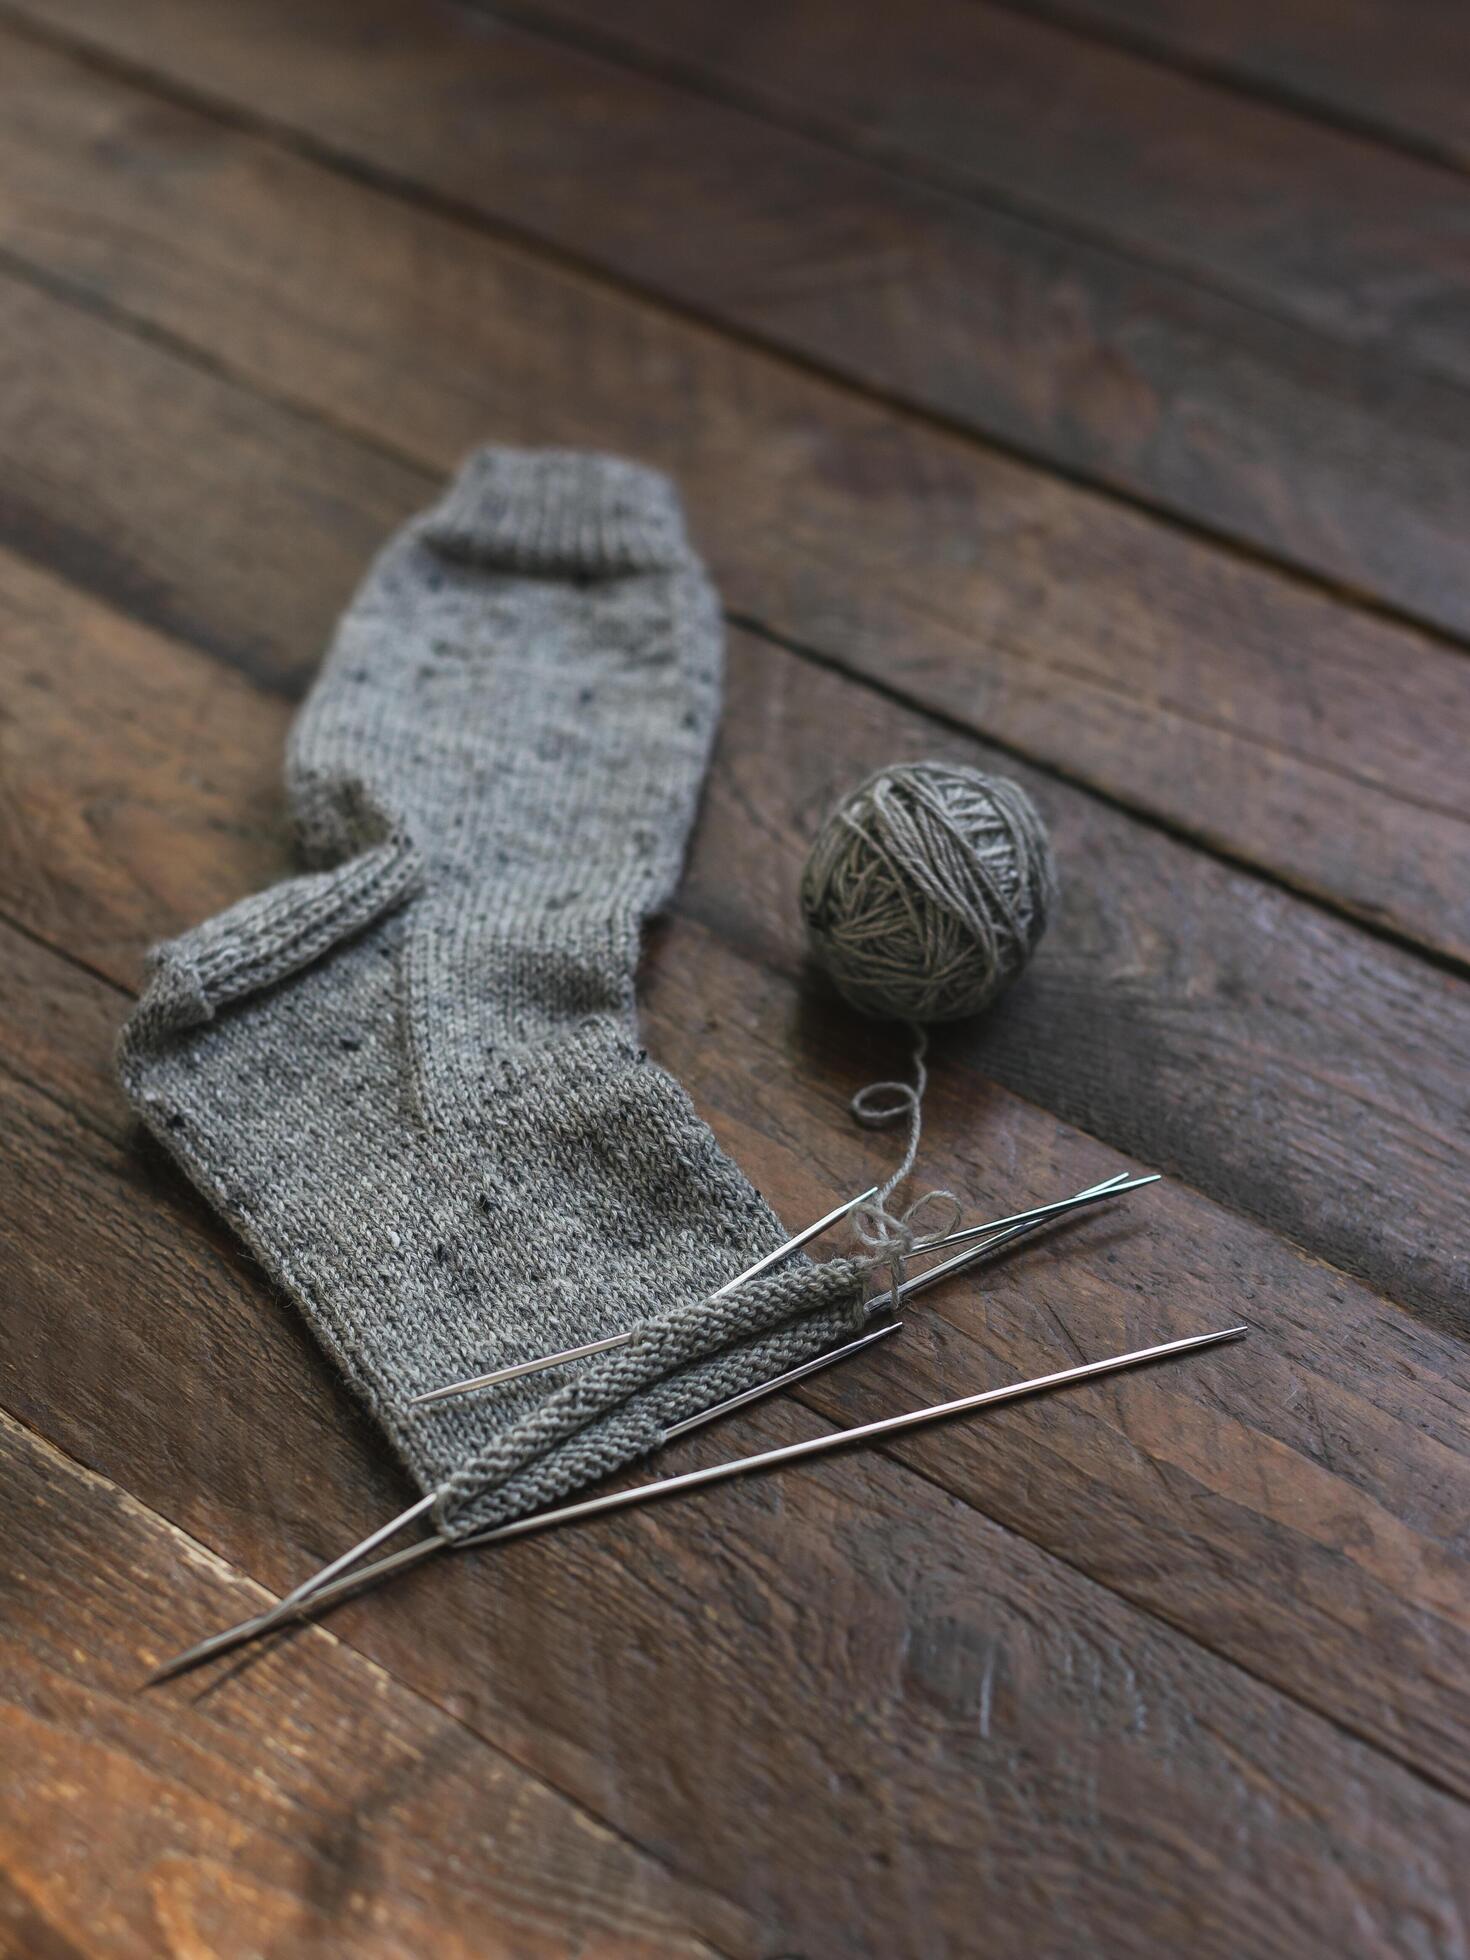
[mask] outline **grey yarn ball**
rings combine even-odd
[[[829,815],[811,850],[801,882],[801,907],[814,953],[848,1001],[864,1012],[924,1023],[961,1019],[982,1010],[1021,970],[1041,936],[1056,889],[1055,867],[1045,827],[1031,799],[1016,783],[961,766],[931,761],[897,764],[871,775]]]

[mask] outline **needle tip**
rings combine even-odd
[[[166,1682],[206,1660],[214,1650],[214,1644],[212,1639],[200,1643],[176,1655],[157,1666],[147,1675],[141,1684],[141,1688],[150,1688]]]
[[[258,1615],[211,1635],[161,1664],[142,1683],[143,1688],[158,1685],[287,1622],[295,1615],[283,1603]]]

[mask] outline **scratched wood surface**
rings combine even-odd
[[[1388,10],[1357,0],[1330,49],[1318,0],[1214,12],[1128,0],[879,7],[300,0],[3,0],[0,49],[0,1460],[8,1527],[0,1615],[0,1953],[764,1954],[1470,1954],[1470,1446],[1465,1219],[1470,1117],[1466,268],[1453,21],[1430,9],[1420,52],[1374,59]],[[109,1058],[148,946],[284,871],[279,746],[333,619],[375,546],[477,438],[620,448],[676,471],[731,619],[727,711],[684,886],[650,943],[641,992],[650,1043],[785,1217],[810,1217],[874,1164],[845,1097],[902,1059],[893,1037],[835,1008],[804,964],[793,897],[803,851],[830,797],[880,760],[936,752],[1016,774],[1042,802],[1065,862],[1067,899],[1032,973],[1000,1011],[940,1043],[925,1166],[980,1207],[1045,1196],[1138,1162],[1171,1174],[1150,1201],[1072,1227],[928,1309],[898,1345],[682,1448],[686,1463],[1239,1317],[1252,1341],[1203,1361],[421,1575],[245,1665],[141,1695],[148,1660],[251,1608],[404,1502],[401,1478],[290,1312],[125,1115]]]

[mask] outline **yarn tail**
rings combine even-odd
[[[954,1194],[942,1188],[931,1189],[899,1212],[891,1209],[888,1201],[913,1172],[922,1135],[922,1107],[928,1081],[926,1062],[929,1038],[927,1029],[913,1021],[906,1026],[912,1039],[912,1083],[893,1080],[871,1083],[853,1095],[850,1107],[856,1120],[868,1128],[887,1128],[907,1118],[906,1144],[900,1163],[879,1189],[875,1198],[854,1215],[854,1229],[859,1239],[872,1251],[874,1267],[887,1266],[895,1313],[899,1308],[904,1262],[927,1243],[917,1231],[917,1218],[931,1205],[943,1202],[949,1209],[943,1223],[934,1227],[928,1237],[941,1238],[957,1226],[962,1208]]]
[[[912,1042],[911,1063],[913,1083],[890,1080],[871,1083],[853,1095],[850,1106],[855,1119],[867,1128],[888,1128],[906,1117],[908,1124],[906,1147],[900,1164],[882,1186],[868,1211],[872,1214],[884,1214],[889,1197],[907,1179],[916,1162],[922,1130],[922,1104],[928,1081],[926,1062],[929,1038],[927,1029],[915,1021],[906,1024]]]

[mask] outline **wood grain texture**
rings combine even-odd
[[[1383,348],[1396,362],[1470,379],[1470,264],[1462,245],[1470,196],[1463,182],[1439,168],[1052,23],[1044,6],[917,0],[900,14],[876,0],[759,0],[733,11],[712,0],[633,0],[610,17],[586,0],[507,0],[510,18],[582,30],[613,57],[655,59],[693,80],[888,161],[1114,246],[1354,345]],[[1235,6],[1191,10],[1197,36],[1227,39],[1250,27]],[[1401,30],[1400,41],[1426,80],[1433,71],[1429,48]],[[1081,0],[1081,12],[1144,7],[1154,0]],[[1460,81],[1470,38],[1441,17],[1438,30],[1461,45]],[[1432,0],[1422,12],[1433,36],[1439,9]],[[1288,3],[1276,15],[1287,24],[1303,9]],[[494,0],[471,0],[496,16]]]
[[[790,922],[769,903],[772,826],[789,854],[803,847],[791,811],[809,828],[838,791],[881,762],[938,745],[1017,773],[1037,790],[1068,871],[1068,895],[1030,987],[956,1044],[1002,1081],[1108,1141],[1184,1177],[1448,1326],[1463,1326],[1465,1255],[1460,1225],[1469,1139],[1464,984],[1247,875],[1226,868],[1063,783],[1040,777],[838,680],[811,704],[823,742],[795,734],[771,754],[766,784],[780,807],[756,811],[749,881],[722,887],[716,902],[737,905],[760,946],[778,945]],[[359,571],[393,523],[434,495],[435,479],[261,402],[49,301],[27,296],[4,316],[51,357],[5,460],[35,499],[60,454],[86,455],[87,522],[102,547],[127,567],[114,592],[145,591],[152,615],[218,649],[241,632],[238,655],[263,672],[304,684],[352,577],[346,562],[355,539]],[[142,468],[127,429],[137,416],[147,458],[167,439],[171,467]],[[19,536],[45,545],[53,520],[32,504]],[[60,519],[78,529],[75,492],[58,499]],[[37,404],[63,421],[57,439],[46,438]],[[314,557],[318,510],[331,513]],[[234,427],[249,433],[237,459]]]
[[[1461,870],[1470,842],[1470,792],[1461,763],[1470,710],[1470,665],[1456,653],[1306,592],[1087,494],[878,408],[445,221],[439,221],[12,40],[0,71],[0,239],[50,278],[229,363],[247,380],[441,471],[452,467],[472,431],[631,450],[675,471],[732,610],[1314,893],[1459,958],[1470,958],[1470,899]],[[42,482],[85,452],[64,333],[53,386],[32,371],[22,312],[3,356],[16,372],[8,424],[16,479]],[[62,496],[32,492],[14,535],[63,533]],[[265,509],[255,551],[300,551],[301,530]],[[112,551],[75,569],[106,590],[132,526],[124,521]]]
[[[1203,8],[1187,0],[1006,0],[1006,4],[1083,32],[1103,33],[1170,64],[1201,70],[1249,93],[1262,93],[1463,168],[1470,166],[1470,107],[1464,83],[1470,70],[1470,18],[1458,0],[1417,0],[1410,12],[1393,0],[1233,0],[1228,8]]]
[[[1470,1908],[1460,1856],[1467,1806],[1184,1639],[895,1461],[855,1456],[800,1474],[438,1567],[341,1611],[331,1627],[372,1660],[697,1884],[734,1898],[778,1951],[916,1956],[965,1950],[977,1898],[994,1943],[1039,1954],[1157,1954],[1181,1943],[1207,1955],[1290,1955],[1317,1938],[1348,1954],[1462,1951]],[[279,1587],[304,1569],[295,1538],[332,1550],[399,1502],[380,1447],[362,1450],[314,1356],[298,1382],[280,1354],[302,1337],[258,1284],[223,1275],[173,1178],[149,1200],[122,1145],[110,1149],[11,1074],[7,1036],[1,1148],[29,1225],[0,1268],[11,1313],[19,1295],[52,1318],[51,1347],[89,1348],[106,1376],[71,1357],[66,1398],[51,1404],[104,1471],[124,1472],[144,1499],[161,1486],[180,1525]],[[1234,1399],[1256,1364],[1243,1349],[1204,1383],[1161,1385],[1162,1408],[1112,1386],[1061,1418],[1100,1425],[1113,1455],[1139,1418],[1178,1425],[1190,1404]],[[791,1405],[725,1427],[677,1462],[811,1433],[813,1414]],[[220,1601],[189,1597],[169,1617],[172,1637],[187,1641],[220,1622]],[[1012,1466],[1041,1455],[1060,1402],[1012,1435]],[[196,1411],[225,1366],[233,1373],[206,1453]],[[250,1704],[260,1657],[206,1696]],[[85,1295],[105,1292],[115,1311],[106,1321],[85,1310]],[[56,962],[1,933],[8,957]],[[163,1691],[188,1705],[198,1685]]]
[[[741,1913],[678,1881],[445,1714],[327,1635],[318,1632],[251,1668],[248,1691],[166,1696],[139,1690],[148,1667],[169,1650],[180,1616],[217,1619],[260,1609],[267,1596],[182,1532],[0,1413],[0,1473],[9,1512],[5,1583],[0,1602],[0,1952],[32,1960],[51,1955],[179,1956],[267,1954],[505,1956],[507,1960],[555,1960],[574,1951],[593,1960],[692,1960],[718,1951],[687,1929],[696,1916],[715,1927],[727,1952],[758,1952],[760,1935]]]
[[[351,160],[352,165],[533,235],[712,320],[1197,522],[1454,633],[1470,632],[1460,541],[1470,520],[1470,402],[1458,367],[1447,382],[1369,357],[1381,341],[1399,355],[1401,334],[1349,330],[1405,293],[1451,353],[1470,347],[1465,293],[1444,290],[1470,210],[1470,187],[1428,167],[1393,196],[1350,180],[1353,226],[1281,196],[1300,160],[1268,145],[1248,181],[1201,208],[1200,191],[1234,155],[1207,147],[1193,172],[1159,147],[1195,143],[1195,122],[1134,122],[1131,145],[1099,143],[1097,156],[1067,158],[1063,175],[1078,197],[1110,181],[1109,157],[1136,156],[1141,187],[1189,179],[1174,229],[1222,253],[1238,232],[1259,240],[1278,284],[1289,283],[1291,250],[1316,240],[1324,263],[1295,278],[1317,307],[1234,297],[1022,218],[935,190],[751,115],[445,0],[413,8],[397,0],[261,0],[202,11],[187,0],[153,0],[121,10],[90,0],[22,0],[28,13]],[[1335,240],[1383,239],[1379,257],[1345,269],[1330,262]],[[1035,104],[1015,115],[1016,150],[1037,153]],[[1127,210],[1151,202],[1129,179],[1115,194]],[[971,119],[986,128],[1006,118],[987,104]]]
[[[5,0],[0,66],[0,1399],[0,1471],[13,1524],[0,1604],[0,1951],[749,1956],[1348,1956],[1470,1960],[1470,1546],[1463,1210],[1470,1128],[1463,742],[1470,664],[1455,647],[1348,603],[1346,587],[1459,630],[1461,182],[1178,72],[1009,12],[921,0],[898,37],[875,8],[715,9],[525,0],[530,28],[450,3]],[[295,1315],[126,1116],[110,1055],[146,945],[281,874],[280,741],[335,616],[382,537],[483,437],[629,450],[676,472],[734,618],[726,719],[678,911],[653,935],[640,987],[649,1041],[784,1217],[804,1221],[887,1156],[845,1113],[852,1089],[903,1064],[894,1035],[846,1015],[805,967],[793,898],[801,855],[829,799],[874,762],[933,752],[1021,775],[1048,811],[1069,876],[1064,910],[1032,973],[998,1014],[939,1043],[924,1168],[984,1211],[1078,1186],[1141,1157],[1184,1175],[929,1300],[899,1342],[670,1454],[669,1469],[1240,1317],[1249,1343],[693,1500],[428,1569],[269,1652],[146,1697],[127,1692],[144,1664],[285,1587],[406,1501],[400,1472]],[[1225,550],[1136,507],[1145,499],[1250,547]],[[1071,473],[1071,482],[973,437],[983,427]]]
[[[897,1450],[928,1478],[1454,1789],[1470,1793],[1470,1616],[1460,1534],[1470,1477],[1456,1395],[1463,1382],[1463,1345],[1416,1328],[1393,1308],[1188,1192],[1172,1190],[1125,1220],[1100,1221],[999,1270],[986,1304],[943,1296],[885,1368],[884,1406],[944,1399],[960,1383],[1044,1372],[1079,1337],[1096,1352],[1246,1313],[1264,1345],[1230,1403],[1199,1403],[1164,1380],[1136,1391],[1121,1462],[1118,1433],[1066,1408],[1019,1427],[1019,1448],[981,1425]],[[0,904],[72,955],[131,980],[139,948],[278,875],[286,861],[272,808],[287,707],[183,648],[163,643],[21,565],[0,561],[1,619],[29,616],[62,653],[45,694],[21,694],[26,648],[0,665],[9,697],[29,702],[15,727],[20,799],[45,816],[46,791],[90,816],[82,839],[46,821],[21,855],[30,879],[4,889]],[[785,1215],[796,1221],[873,1172],[873,1148],[841,1112],[861,1074],[889,1067],[886,1040],[795,982],[791,946],[751,957],[760,931],[721,900],[731,887],[757,892],[763,915],[793,917],[797,841],[770,792],[800,734],[830,718],[834,682],[751,642],[740,642],[730,713],[690,870],[691,904],[721,921],[718,933],[686,920],[660,936],[645,981],[653,1041]],[[1116,1163],[951,1057],[937,1083],[928,1126],[927,1171],[989,1209],[1093,1181]],[[114,1119],[105,1061],[111,1016],[107,997],[89,983],[103,1022],[82,1005],[84,1041],[13,1029],[31,1081],[64,1083],[72,1113],[106,1130]],[[100,756],[77,732],[72,702],[86,680],[104,726],[128,712],[146,734]],[[815,1385],[805,1399],[824,1414],[865,1421],[880,1411],[858,1373]],[[37,1416],[61,1394],[47,1352],[32,1353],[12,1389]],[[299,1355],[292,1346],[268,1372],[287,1408]],[[164,759],[188,751],[189,781],[163,794]],[[67,1069],[90,1043],[98,1059],[90,1080]],[[217,811],[232,802],[241,821],[222,836]],[[762,866],[751,838],[775,843]]]

